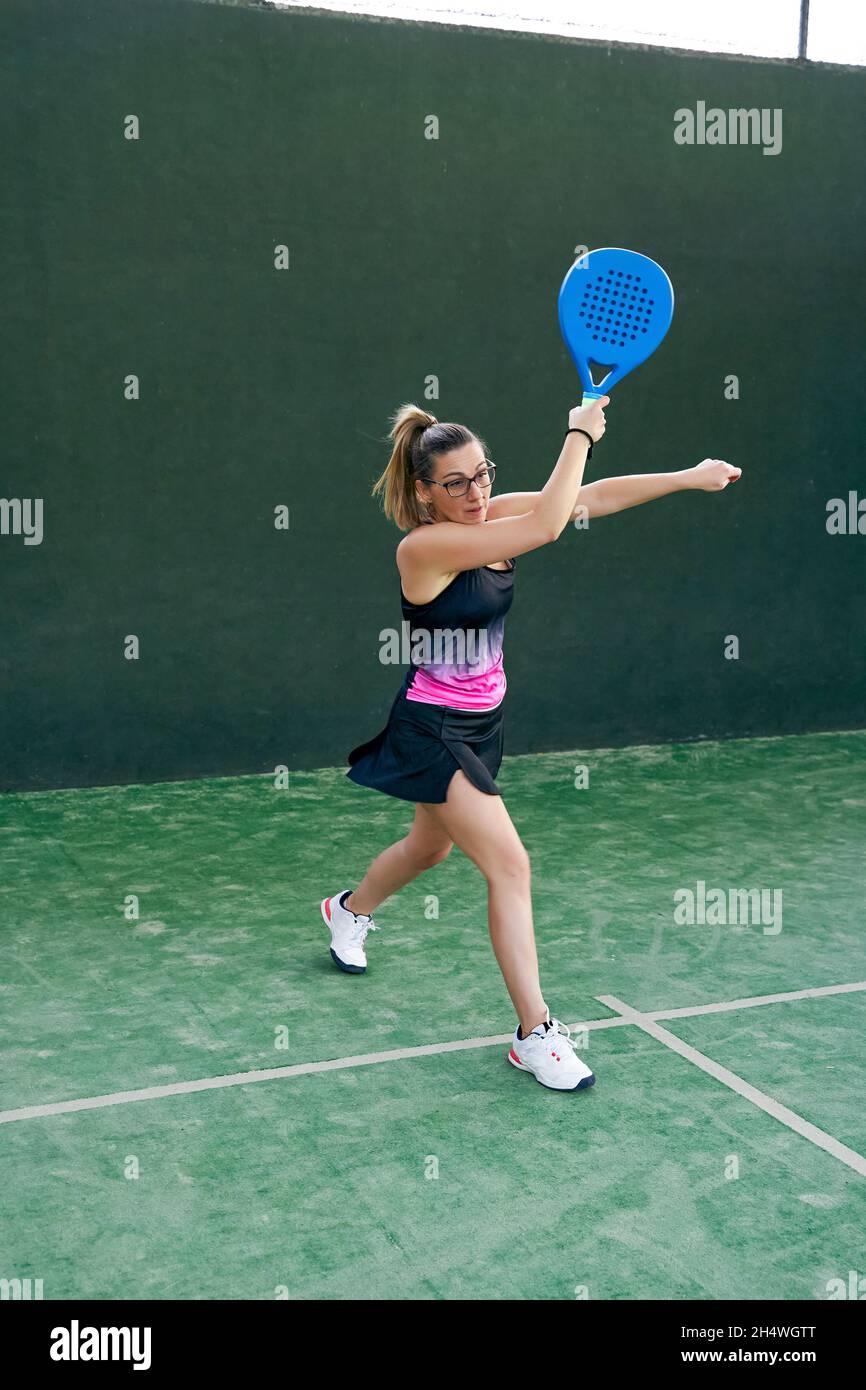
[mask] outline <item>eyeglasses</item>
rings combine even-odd
[[[445,483],[440,483],[433,479],[425,478],[420,481],[443,487],[451,498],[455,498],[467,495],[473,481],[482,490],[488,489],[495,479],[496,467],[492,460],[486,460],[485,465],[471,478],[452,479]]]

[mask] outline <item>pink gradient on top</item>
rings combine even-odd
[[[501,651],[499,658],[488,670],[450,681],[439,680],[422,667],[417,669],[411,685],[406,691],[406,699],[458,709],[481,711],[495,708],[504,698],[507,684]]]

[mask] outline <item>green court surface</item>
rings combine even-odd
[[[339,768],[292,774],[286,790],[264,776],[4,796],[0,801],[3,1080],[0,1098],[1,1278],[42,1279],[45,1298],[314,1299],[826,1299],[832,1281],[866,1274],[866,1074],[863,872],[866,861],[866,731],[507,757],[498,781],[532,860],[537,939],[546,1001],[561,1020],[590,1025],[577,1050],[598,1076],[588,1092],[555,1094],[507,1064],[507,1040],[516,1022],[487,937],[485,882],[459,850],[379,908],[365,977],[342,975],[331,963],[319,899],[357,883],[372,856],[408,829],[412,807],[351,784]],[[697,886],[781,891],[781,923],[676,924],[674,893]],[[130,894],[140,901],[137,921],[123,915]],[[576,766],[589,768],[589,787],[575,787]]]

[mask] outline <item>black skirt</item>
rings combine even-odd
[[[503,757],[504,701],[494,709],[486,711],[463,711],[406,699],[404,683],[393,702],[385,728],[374,738],[353,749],[348,756],[350,767],[346,775],[356,783],[411,802],[445,803],[450,780],[459,768],[479,790],[490,795],[502,795],[495,781]]]

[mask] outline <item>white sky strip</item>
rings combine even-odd
[[[603,6],[596,0],[326,0],[313,6],[339,11],[485,27],[553,33],[597,39],[769,56],[790,56],[797,51],[800,0],[726,0],[725,6],[684,0],[607,0]],[[285,7],[306,7],[311,0],[276,0]]]
[[[807,55],[810,60],[855,65],[866,65],[866,4],[861,0],[811,0]]]
[[[275,0],[284,8],[315,8],[361,14],[632,43],[763,57],[796,57],[798,51],[800,0],[727,0],[722,4],[707,0],[606,0],[602,6],[595,0],[321,0],[313,6],[306,0]],[[858,0],[811,0],[808,56],[814,60],[859,64],[866,62],[866,4]]]

